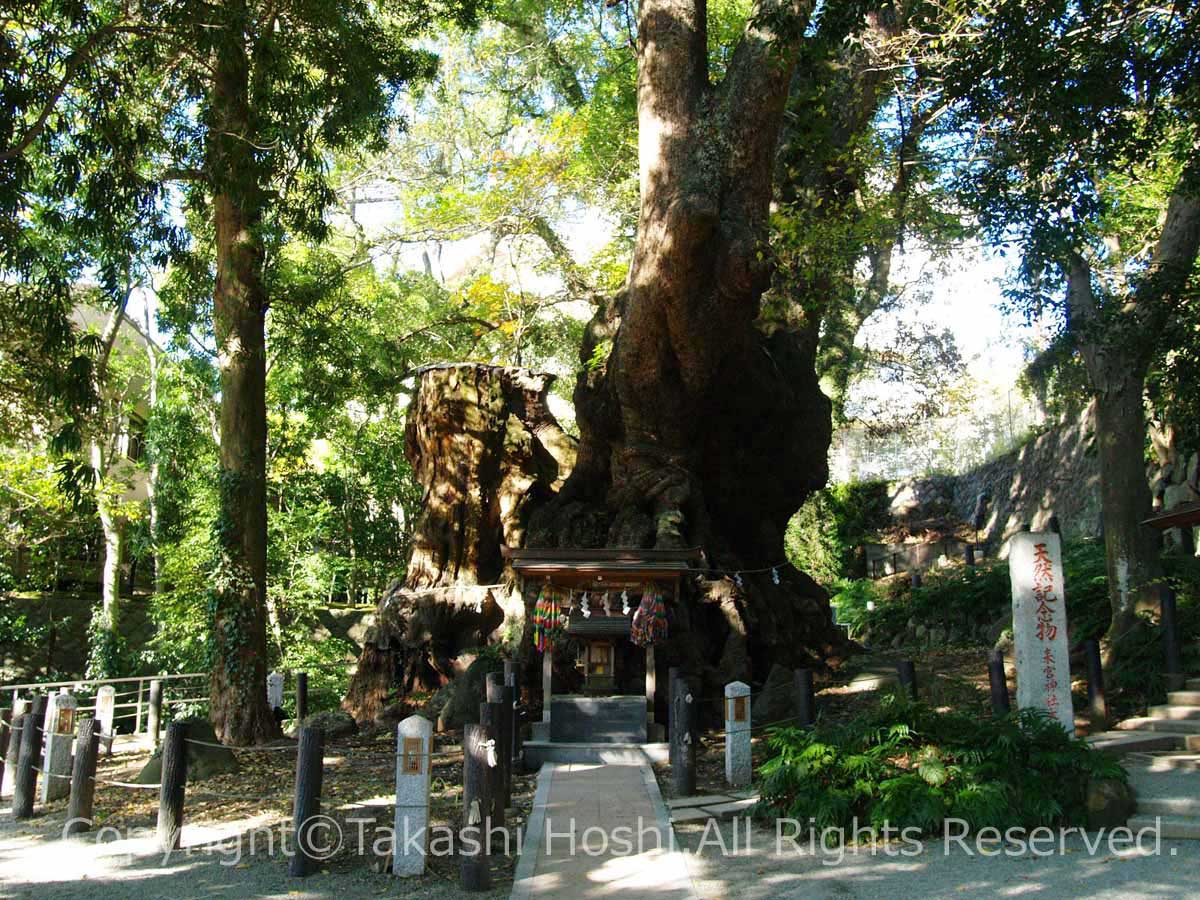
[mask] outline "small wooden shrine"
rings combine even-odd
[[[700,550],[564,549],[503,549],[503,553],[520,578],[526,598],[535,597],[534,612],[535,647],[543,656],[543,721],[553,740],[619,740],[632,734],[617,710],[630,708],[631,678],[641,675],[640,654],[644,653],[644,723],[638,723],[639,743],[653,738],[655,697],[657,685],[655,647],[668,636],[668,608],[678,600],[680,576],[700,562]],[[564,652],[571,653],[582,678],[582,692],[578,695],[555,697],[553,691],[554,665]],[[560,721],[553,721],[555,709]]]

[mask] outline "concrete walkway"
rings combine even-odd
[[[693,900],[696,896],[683,854],[675,848],[668,815],[652,771],[647,766],[570,763],[545,763],[541,769],[533,811],[512,890],[512,900],[540,897],[560,897],[575,900],[621,896],[662,900]]]

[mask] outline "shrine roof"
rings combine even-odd
[[[1168,512],[1159,514],[1143,520],[1142,524],[1162,530],[1178,527],[1183,527],[1200,524],[1200,501],[1181,504]]]
[[[502,554],[517,572],[528,575],[564,573],[639,576],[677,576],[694,568],[702,559],[700,548],[674,549],[609,548],[603,549],[551,548],[516,548],[502,547]]]

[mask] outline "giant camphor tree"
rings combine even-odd
[[[780,134],[800,51],[841,8],[813,22],[813,4],[766,1],[757,5],[719,80],[710,77],[704,0],[647,0],[639,6],[637,103],[640,204],[635,247],[625,287],[601,307],[588,328],[580,358],[604,363],[585,367],[574,394],[581,435],[577,464],[561,493],[534,516],[528,543],[564,546],[704,547],[710,566],[731,576],[696,579],[677,614],[684,633],[673,640],[672,655],[680,662],[725,678],[750,675],[752,659],[795,663],[836,655],[838,643],[818,588],[802,574],[785,567],[778,586],[768,570],[783,559],[783,528],[807,495],[825,483],[831,411],[814,374],[815,344],[803,327],[759,320],[760,302],[771,282],[772,266],[765,246]],[[732,572],[757,569],[761,572],[734,580]]]
[[[220,492],[209,628],[212,655],[211,716],[221,738],[240,744],[270,737],[277,729],[265,702],[266,495],[265,320],[270,303],[286,301],[273,264],[286,238],[321,238],[326,230],[324,211],[333,197],[326,180],[332,151],[379,143],[395,120],[395,95],[406,82],[432,74],[435,59],[406,43],[444,16],[470,21],[473,3],[402,3],[383,8],[364,0],[327,3],[167,0],[133,5],[105,0],[62,4],[27,0],[6,6],[0,49],[6,70],[0,116],[0,209],[4,214],[4,302],[20,313],[20,323],[64,362],[55,391],[78,405],[89,403],[87,354],[78,352],[66,323],[73,283],[93,271],[116,303],[122,267],[139,252],[177,264],[173,302],[194,307],[193,320],[215,334],[221,383]],[[78,443],[78,432],[66,428],[62,444]]]
[[[966,136],[958,173],[963,198],[980,214],[983,227],[997,240],[1015,240],[1024,252],[1014,296],[1030,312],[1052,310],[1061,315],[1064,342],[1082,358],[1095,405],[1102,505],[1112,619],[1108,637],[1117,638],[1133,624],[1138,593],[1158,575],[1156,534],[1139,523],[1150,513],[1151,499],[1146,476],[1146,378],[1175,342],[1173,332],[1186,329],[1194,302],[1200,228],[1200,9],[1193,4],[1099,3],[1001,3],[989,7],[965,30],[966,45],[951,53],[942,73]]]
[[[878,47],[906,29],[910,10],[856,3],[827,4],[817,16],[804,4],[641,4],[635,24],[632,4],[506,4],[498,13],[507,28],[492,39],[523,63],[472,78],[495,86],[495,99],[482,112],[445,88],[438,97],[451,108],[430,127],[436,133],[450,117],[494,123],[502,139],[490,149],[491,129],[438,139],[427,178],[446,188],[386,240],[397,243],[473,234],[472,227],[542,246],[566,293],[597,308],[580,348],[575,403],[581,437],[573,472],[556,496],[526,504],[529,526],[505,530],[504,540],[559,547],[703,547],[711,570],[688,582],[675,612],[677,628],[665,655],[716,682],[764,676],[771,663],[797,664],[836,658],[842,645],[818,586],[784,564],[783,529],[808,494],[825,483],[831,407],[818,386],[816,366],[824,325],[852,291],[856,263],[870,253],[881,263],[861,321],[886,293],[886,260],[898,235],[894,206],[921,177],[911,157],[922,129],[909,131],[882,203],[876,203],[880,148],[869,133],[907,64]],[[628,279],[606,297],[607,268],[579,264],[557,231],[561,207],[602,199],[616,238],[600,258],[624,246],[623,222],[636,223]],[[402,603],[384,603],[380,638],[365,650],[347,708],[365,718],[382,708],[388,656],[447,655],[424,626],[404,635]],[[426,484],[428,533],[456,533],[487,514],[487,505],[467,501],[456,481]],[[414,598],[425,588],[496,581],[503,569],[498,554],[472,556],[468,575],[457,578],[460,539],[441,540],[438,580],[409,583]],[[836,243],[805,233],[793,210],[802,203],[833,232],[839,217],[859,216]],[[793,226],[785,255],[771,245],[770,205],[783,194]],[[504,405],[503,391],[478,392],[479,374],[452,408]],[[624,210],[623,173],[638,163],[637,209]],[[505,123],[523,103],[534,120],[506,142]],[[803,254],[820,261],[798,278],[778,274]],[[428,421],[429,404],[411,409],[419,428],[446,428],[446,416]],[[623,89],[632,47],[636,47],[636,84]],[[603,62],[572,65],[582,45]],[[459,444],[449,430],[441,436],[447,453]],[[444,661],[433,667],[442,679],[453,673]],[[486,472],[465,455],[462,468]],[[501,496],[489,481],[480,496]]]

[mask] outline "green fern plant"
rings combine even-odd
[[[773,729],[766,740],[772,754],[762,767],[760,815],[792,818],[817,829],[853,827],[853,820],[898,828],[915,827],[926,833],[938,833],[947,817],[965,820],[973,829],[1075,824],[1084,821],[1086,784],[1092,778],[1126,779],[1126,774],[1114,758],[1067,734],[1058,722],[1041,711],[1023,710],[997,720],[937,711],[896,695],[885,697],[879,707],[847,723],[805,730],[791,727]]]

